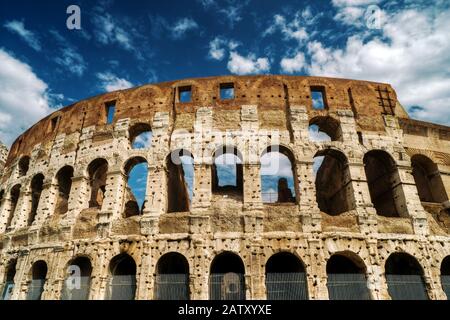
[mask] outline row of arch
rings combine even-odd
[[[314,159],[319,161],[315,174],[316,199],[320,210],[331,215],[336,215],[356,208],[347,158],[342,152],[334,149],[327,149],[318,152]],[[395,160],[384,150],[371,150],[366,153],[363,159],[371,200],[378,214],[390,217],[407,216],[406,201]],[[283,146],[270,146],[261,155],[261,181],[262,201],[266,203],[298,202],[299,195],[297,173],[295,159],[291,151]],[[166,158],[167,186],[167,212],[180,212],[189,211],[193,192],[193,155],[184,149],[174,151]],[[243,156],[236,148],[224,146],[216,150],[213,156],[214,161],[211,167],[212,194],[234,194],[242,197],[244,188],[243,177]],[[430,159],[423,155],[414,155],[411,159],[413,175],[421,201],[441,203],[449,200],[437,165]],[[139,177],[141,182],[139,195],[131,188],[127,188],[124,205],[124,218],[140,214],[144,209],[145,190],[147,186],[147,160],[142,157],[134,157],[125,162],[124,169],[129,187],[134,185],[130,178],[136,167],[141,166]],[[89,207],[101,207],[105,195],[108,169],[107,159],[99,158],[92,161],[87,168],[90,192]],[[74,169],[70,166],[65,166],[56,173],[57,195],[55,213],[63,214],[67,212]],[[31,179],[31,208],[27,220],[29,226],[33,223],[44,186],[44,174],[38,173]],[[19,199],[21,184],[16,184],[10,190],[10,208],[6,226],[10,225]],[[4,196],[4,191],[0,191],[0,201]]]
[[[304,264],[295,254],[281,251],[271,256],[265,266],[265,277],[266,295],[268,300],[308,300],[308,285]],[[328,259],[326,266],[328,295],[330,300],[370,300],[371,296],[367,283],[365,266],[361,259],[351,252],[341,252],[333,255]],[[414,257],[406,253],[400,252],[391,254],[385,263],[385,276],[390,297],[395,300],[427,300],[428,296],[422,267]],[[242,300],[246,298],[245,267],[241,258],[233,252],[222,252],[211,261],[209,283],[209,298],[213,300]],[[181,253],[171,252],[162,256],[157,263],[155,273],[154,300],[186,300],[190,298],[189,271],[189,262]],[[136,280],[137,267],[133,258],[124,252],[114,257],[109,264],[109,282],[105,298],[113,300],[131,300],[135,298],[137,285]],[[68,263],[68,271],[61,294],[61,299],[74,300],[85,300],[89,298],[92,268],[89,258],[80,255]],[[31,266],[31,278],[27,290],[27,299],[37,300],[41,298],[47,276],[47,264],[40,259]],[[441,286],[450,300],[450,256],[446,256],[441,265]],[[8,299],[14,285],[16,262],[12,261],[7,268],[2,298]]]

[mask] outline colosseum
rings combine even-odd
[[[265,75],[261,76],[230,76],[190,79],[154,84],[108,93],[80,101],[57,111],[37,123],[16,139],[10,150],[2,145],[0,164],[0,276],[2,299],[20,300],[55,299],[225,300],[376,299],[450,299],[450,127],[410,119],[390,84],[319,77]],[[140,205],[128,182],[130,171],[139,164],[146,166],[144,201]],[[283,175],[267,177],[263,159],[283,164]],[[140,135],[151,133],[151,143],[143,147],[135,144]],[[219,159],[225,159],[231,169],[225,182]]]

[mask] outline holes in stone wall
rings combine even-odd
[[[148,166],[146,159],[142,157],[135,157],[128,160],[124,168],[125,172],[127,176],[127,186],[125,192],[125,204],[124,217],[126,218],[137,215],[142,214],[144,207],[146,190],[147,186]]]
[[[448,200],[447,194],[441,178],[440,172],[436,164],[432,160],[427,157],[423,155],[414,155],[411,159],[412,168],[412,172],[418,191],[419,196],[421,201],[426,202],[431,202],[440,203],[444,202]]]
[[[265,203],[295,203],[297,191],[295,184],[295,170],[294,166],[295,162],[293,154],[285,147],[276,145],[267,148],[263,153],[261,157],[261,181],[262,201]]]
[[[373,150],[366,153],[364,157],[364,163],[368,186],[372,202],[376,210],[378,215],[389,217],[407,216],[405,199],[403,193],[397,168],[395,161],[387,152],[379,150]]]
[[[129,135],[130,143],[132,147],[132,149],[145,149],[151,147],[152,139],[153,136],[150,125],[145,123],[140,123],[133,125],[129,130]]]
[[[192,154],[186,150],[180,149],[172,152],[166,159],[167,189],[168,198],[167,208],[167,212],[185,212],[190,210],[190,199],[192,199],[193,189],[193,179],[194,169],[193,164],[194,162]]]
[[[318,116],[310,120],[309,125],[309,136],[311,141],[342,141],[342,132],[340,122],[329,116]]]
[[[37,213],[39,202],[43,189],[44,176],[41,174],[36,174],[38,175],[34,176],[31,182],[31,210],[28,217],[27,225],[30,226],[33,222]]]
[[[74,169],[70,166],[65,166],[59,170],[56,176],[57,185],[58,191],[55,210],[55,214],[65,214],[68,210],[68,206],[71,188]]]
[[[100,158],[96,159],[89,164],[88,169],[89,178],[90,192],[89,208],[101,207],[104,199],[106,188],[106,182],[108,167],[108,162],[104,159]]]
[[[211,174],[212,180],[212,194],[233,195],[242,197],[243,189],[243,166],[242,168],[243,158],[237,148],[229,146],[224,146],[215,151],[213,158],[213,164],[211,168],[212,172]]]
[[[329,149],[320,151],[315,155],[314,160],[316,164],[315,186],[316,190],[316,200],[321,211],[331,215],[335,215],[355,209],[354,193],[351,182],[350,171],[348,165],[346,155],[336,150]]]

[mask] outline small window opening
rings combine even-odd
[[[52,117],[50,124],[50,128],[51,132],[54,132],[56,129],[59,123],[60,117],[58,116],[53,118]]]
[[[107,104],[106,105],[107,123],[107,124],[111,124],[113,122],[114,118],[116,104],[115,102],[111,102]]]
[[[235,84],[231,83],[220,84],[220,96],[221,100],[227,100],[234,99],[235,96],[234,91],[234,85]]]
[[[313,109],[317,109],[320,110],[325,109],[327,108],[325,90],[323,87],[312,87],[310,88],[311,92],[312,104]]]
[[[185,87],[180,87],[178,88],[179,96],[179,102],[183,103],[187,103],[192,101],[192,87],[190,86],[183,86]]]

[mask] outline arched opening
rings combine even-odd
[[[422,202],[428,202],[441,203],[447,201],[448,199],[441,177],[440,172],[437,166],[432,160],[425,156],[417,154],[419,155],[414,155],[411,159],[412,168],[412,172],[418,191],[419,197]]]
[[[309,136],[311,141],[342,141],[342,132],[340,122],[329,116],[317,116],[310,120],[309,125]]]
[[[126,254],[120,254],[112,259],[110,263],[110,269],[111,277],[108,290],[107,298],[110,300],[135,300],[136,284],[136,264],[133,258]]]
[[[30,156],[24,156],[19,160],[18,167],[19,177],[24,176],[26,175],[29,169]]]
[[[185,257],[181,254],[172,252],[164,255],[159,259],[156,268],[156,276],[155,299],[160,300],[189,300],[189,264]]]
[[[295,160],[293,155],[290,150],[282,146],[270,146],[264,151],[261,157],[261,181],[262,199],[263,203],[295,203],[298,192],[296,184],[296,180]]]
[[[352,259],[343,254],[336,254],[331,256],[327,263],[327,286],[330,300],[370,300],[370,294],[367,286],[367,282],[365,274],[365,269],[362,262],[357,258]]]
[[[125,204],[124,217],[126,218],[142,214],[144,206],[147,184],[148,169],[148,165],[146,159],[142,157],[135,157],[127,161],[124,168],[127,178],[127,184],[124,197]]]
[[[272,255],[266,263],[266,291],[268,300],[308,300],[308,295],[306,277],[304,266],[296,256],[287,252],[283,252]]]
[[[7,228],[11,225],[14,215],[17,205],[20,194],[21,185],[20,184],[16,184],[18,185],[13,186],[10,191],[10,208],[6,225],[6,229]]]
[[[316,200],[321,211],[330,215],[337,215],[355,209],[354,193],[352,186],[350,172],[346,156],[337,150],[328,149],[318,152],[314,158],[315,163],[320,162],[315,168],[316,172],[315,180],[316,196]]]
[[[90,182],[90,193],[89,208],[101,207],[104,199],[106,188],[106,182],[108,167],[108,162],[104,159],[99,158],[91,162],[88,167],[88,171]]]
[[[229,146],[224,146],[215,151],[213,158],[213,163],[211,168],[212,190],[212,194],[227,195],[232,195],[241,198],[243,194],[243,158],[237,148]]]
[[[72,185],[73,172],[75,172],[71,166],[65,166],[59,170],[56,176],[58,191],[55,212],[57,214],[65,214],[68,210],[68,205],[70,193]]]
[[[186,212],[190,210],[190,203],[192,198],[193,192],[194,161],[192,154],[186,150],[180,149],[170,153],[166,160],[167,176],[167,196],[168,194],[167,212]]]
[[[5,279],[3,287],[2,292],[1,300],[10,300],[11,298],[12,292],[14,288],[14,279],[16,272],[16,268],[17,260],[15,259],[11,261],[10,261],[7,266],[5,272]]]
[[[38,175],[34,176],[31,182],[31,210],[29,214],[27,223],[29,227],[32,224],[35,219],[39,203],[39,202],[43,189],[44,176],[41,174],[36,174]]]
[[[41,260],[34,263],[32,267],[32,279],[28,287],[27,300],[40,300],[43,292],[46,278],[47,274],[47,264]]]
[[[230,252],[225,252],[216,256],[212,262],[211,265],[209,288],[210,300],[245,300],[245,279],[244,281],[245,269],[244,264],[239,256]]]
[[[129,136],[130,142],[132,149],[145,149],[150,147],[152,142],[152,136],[153,136],[150,125],[146,123],[138,123],[134,125],[129,129]]]
[[[89,258],[85,257],[77,257],[71,261],[67,267],[67,276],[64,282],[63,289],[61,296],[61,300],[87,300],[89,297],[90,286],[91,280],[92,266]]]
[[[378,215],[389,217],[394,217],[407,216],[405,200],[396,164],[392,158],[387,152],[379,150],[373,150],[366,153],[364,157],[364,166],[371,199]]]
[[[450,256],[447,256],[442,262],[440,272],[441,270],[441,284],[442,288],[446,295],[448,300],[450,300]]]
[[[405,253],[394,253],[390,255],[385,264],[385,273],[389,294],[393,300],[427,300],[428,298],[427,292],[423,278],[423,271],[420,265],[416,259],[410,255]]]

